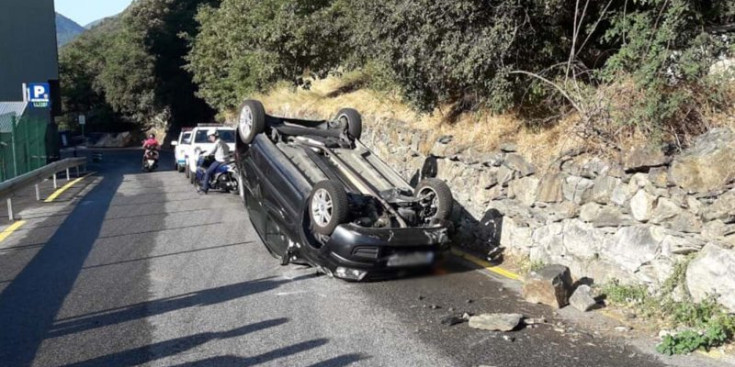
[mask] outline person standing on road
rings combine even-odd
[[[230,153],[229,148],[226,143],[221,140],[219,136],[219,132],[215,129],[213,129],[208,132],[208,139],[215,144],[214,146],[208,155],[214,155],[214,160],[207,169],[202,183],[202,187],[196,191],[207,194],[210,186],[210,179],[221,165],[225,163],[228,158]]]

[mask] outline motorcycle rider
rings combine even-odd
[[[150,153],[153,155],[153,159],[158,160],[158,153],[157,151],[159,147],[159,143],[156,139],[155,134],[152,133],[148,135],[148,137],[143,143],[144,154],[143,159],[143,167],[145,167],[145,161]]]
[[[206,153],[214,156],[214,160],[207,169],[203,179],[202,186],[196,190],[201,193],[207,194],[210,186],[210,180],[218,168],[223,164],[225,164],[229,156],[230,152],[228,145],[220,139],[219,133],[215,128],[208,131],[208,137],[209,141],[214,143],[214,146],[210,152]]]

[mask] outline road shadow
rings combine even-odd
[[[106,214],[125,177],[141,173],[136,151],[119,155],[117,164],[91,164],[89,168],[99,173],[93,186],[73,195],[78,201],[53,233],[42,244],[35,240],[34,231],[29,231],[21,241],[18,249],[40,247],[33,257],[27,260],[20,258],[7,257],[3,260],[23,270],[18,272],[0,294],[0,365],[17,366],[27,366],[32,364],[43,341],[47,338],[56,318],[79,278],[84,264],[103,230]],[[52,222],[48,219],[38,224],[40,229]]]
[[[285,324],[290,320],[286,318],[279,318],[251,324],[238,328],[222,332],[206,332],[184,337],[177,338],[115,353],[84,361],[67,365],[70,367],[94,367],[98,366],[115,367],[137,366],[178,354],[213,341],[243,336],[251,333]],[[311,344],[300,346],[296,348],[305,348],[314,347],[314,341]],[[210,363],[206,365],[219,365],[219,363]],[[297,352],[292,349],[292,353]]]
[[[264,364],[275,360],[281,358],[293,355],[323,346],[328,343],[328,339],[321,338],[299,343],[289,346],[275,349],[271,351],[258,355],[250,357],[242,357],[230,355],[214,357],[192,362],[175,365],[175,367],[195,367],[226,366],[249,367]],[[327,360],[318,362],[308,367],[341,367],[348,366],[362,360],[368,359],[371,357],[360,354],[344,354]]]
[[[266,278],[238,283],[159,299],[111,309],[104,310],[75,317],[59,319],[50,329],[47,337],[57,337],[89,330],[127,322],[132,320],[159,315],[195,306],[207,306],[221,303],[274,289],[283,284],[311,277],[314,275],[305,275],[292,279],[284,279]]]
[[[39,347],[79,274],[85,261],[100,233],[104,220],[104,214],[121,183],[124,175],[130,172],[123,170],[111,170],[106,172],[99,183],[85,195],[84,199],[90,205],[77,205],[45,244],[0,295],[0,361],[7,365],[16,366],[26,366],[31,364]],[[80,231],[78,225],[83,225],[86,230]],[[73,238],[73,242],[68,241]]]

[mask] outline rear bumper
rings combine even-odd
[[[407,270],[431,267],[438,259],[443,252],[449,249],[449,238],[447,226],[439,226],[427,228],[401,228],[381,229],[360,227],[353,224],[344,224],[337,227],[328,242],[320,250],[320,260],[335,276],[357,280],[388,277],[394,274],[399,274]],[[342,276],[346,271],[355,274],[360,274],[359,279],[351,276]]]

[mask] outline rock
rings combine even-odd
[[[667,163],[667,159],[662,150],[659,148],[651,146],[647,146],[645,147],[635,148],[625,154],[623,165],[626,172],[632,172],[650,169],[652,167],[657,167],[665,165]]]
[[[535,173],[535,168],[529,163],[521,156],[517,154],[508,154],[505,159],[504,164],[507,167],[515,171],[520,172],[520,176],[523,177],[531,175]]]
[[[504,165],[499,167],[497,174],[497,183],[504,187],[506,187],[510,181],[517,177],[517,172],[510,168]]]
[[[518,180],[515,180],[510,183],[508,187],[509,191],[509,197],[514,198],[521,202],[523,205],[532,206],[536,199],[539,186],[539,179],[534,177],[525,177]]]
[[[490,189],[498,184],[498,180],[497,169],[493,168],[487,168],[489,169],[482,170],[479,175],[479,182],[480,186],[486,189]]]
[[[598,256],[606,241],[605,234],[601,231],[594,228],[590,224],[584,223],[578,220],[570,220],[563,223],[562,235],[563,249],[570,255],[577,259],[586,260],[594,259]]]
[[[494,153],[486,153],[479,156],[480,163],[488,167],[500,167],[504,160],[504,155],[499,152]]]
[[[560,173],[555,174],[547,174],[543,176],[539,184],[536,201],[546,203],[557,203],[562,202],[564,198],[562,188],[564,180],[564,175]]]
[[[628,225],[632,224],[630,220],[625,217],[616,207],[608,206],[602,206],[596,203],[588,203],[581,207],[579,216],[581,220],[592,224],[596,227],[617,227],[623,225]]]
[[[702,229],[702,222],[697,216],[690,212],[684,211],[677,215],[670,221],[667,224],[668,228],[687,233],[699,233]]]
[[[676,203],[675,204],[672,200],[664,198],[660,198],[657,202],[656,206],[653,210],[650,221],[655,224],[660,224],[667,220],[673,218],[683,211]]]
[[[609,203],[614,190],[621,182],[621,180],[617,178],[606,176],[600,176],[594,181],[594,185],[590,193],[589,199],[600,204],[605,204]]]
[[[695,197],[691,196],[687,196],[685,200],[686,206],[687,207],[689,211],[696,215],[700,215],[702,211],[702,203]]]
[[[621,182],[617,184],[611,195],[610,201],[615,204],[619,206],[623,206],[635,195],[638,190],[637,185],[626,184]]]
[[[563,194],[565,199],[573,202],[577,204],[582,204],[585,200],[587,198],[587,194],[594,184],[594,181],[580,177],[576,176],[570,176],[565,179],[563,186]]]
[[[514,313],[510,314],[495,313],[491,314],[486,313],[475,316],[469,317],[469,327],[479,329],[493,331],[511,331],[518,327],[524,315]]]
[[[708,222],[704,225],[701,233],[703,237],[704,237],[710,240],[717,240],[725,236],[727,226],[723,221],[719,220],[715,220]]]
[[[560,203],[551,205],[547,210],[552,213],[549,217],[549,222],[557,222],[576,217],[578,215],[579,209],[573,202],[565,201]]]
[[[596,203],[588,203],[580,207],[579,218],[583,221],[588,223],[596,220],[599,216],[602,209],[602,206]]]
[[[709,75],[714,76],[723,77],[729,77],[730,81],[735,80],[735,59],[731,58],[719,60],[711,65],[709,71]]]
[[[634,272],[639,269],[642,265],[651,261],[657,257],[661,251],[661,243],[665,235],[664,230],[659,227],[655,227],[639,225],[640,226],[626,227],[620,228],[615,234],[611,242],[602,249],[603,256],[629,272]]]
[[[730,223],[735,222],[735,188],[725,193],[715,200],[713,204],[704,211],[704,218],[707,220],[712,220],[719,219],[726,223]]]
[[[610,165],[606,162],[597,157],[593,157],[582,164],[579,175],[585,178],[594,179],[599,176],[605,176],[610,169]]]
[[[705,243],[691,237],[682,237],[671,235],[666,235],[661,243],[662,253],[666,254],[687,255],[700,250],[704,247]]]
[[[728,128],[716,128],[698,137],[692,147],[674,159],[669,171],[673,183],[691,192],[698,193],[703,193],[721,188],[735,178],[735,165],[732,160],[735,155],[735,132]]]
[[[437,140],[438,143],[443,144],[448,144],[453,140],[453,136],[451,135],[444,135]]]
[[[694,301],[700,302],[705,299],[710,295],[715,294],[719,295],[718,301],[732,312],[735,312],[735,250],[725,249],[719,246],[712,244],[707,244],[694,260],[691,261],[687,268],[686,277],[686,285]]]
[[[630,179],[629,184],[636,187],[640,189],[647,189],[649,192],[653,190],[653,185],[650,180],[648,174],[639,172],[632,175]]]
[[[569,300],[570,305],[574,308],[582,312],[586,312],[594,308],[597,304],[597,302],[592,295],[591,288],[587,285],[579,285],[572,295]]]
[[[527,302],[545,304],[557,308],[562,308],[568,304],[568,296],[572,283],[571,276],[568,268],[561,265],[548,265],[537,271],[532,271],[528,276],[522,288],[523,297]]]
[[[517,152],[517,145],[513,143],[505,143],[500,146],[500,150],[503,152],[508,153],[512,153]]]
[[[669,180],[668,177],[668,170],[664,167],[659,167],[653,168],[649,171],[649,179],[653,185],[659,188],[664,188],[668,187]]]
[[[504,217],[501,232],[500,245],[508,249],[517,248],[527,248],[533,246],[532,237],[532,229],[527,226],[523,226],[517,223],[515,219],[507,217]]]
[[[642,222],[646,222],[651,219],[653,212],[654,204],[656,198],[646,192],[646,191],[641,189],[631,198],[630,202],[630,206],[631,212],[633,216],[637,221]]]

